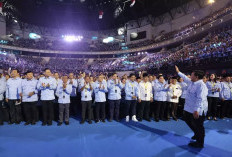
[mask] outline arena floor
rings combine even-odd
[[[78,120],[71,118],[69,126],[62,125],[58,128],[57,123],[53,123],[53,126],[48,126],[42,127],[40,122],[33,126],[24,126],[22,122],[20,125],[8,125],[0,126],[0,157],[14,157],[18,156],[23,157],[91,157],[136,157],[173,156],[185,156],[189,157],[194,156],[199,156],[232,157],[232,120],[230,119],[219,120],[218,122],[210,121],[205,121],[206,134],[205,149],[196,149],[186,146],[190,140],[192,133],[185,123],[181,120],[177,122],[173,121],[155,123],[154,121],[150,122],[135,123],[133,122],[128,123],[124,122],[119,123],[115,122],[109,123],[110,122],[89,125],[88,122],[81,126]]]

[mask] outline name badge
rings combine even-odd
[[[87,95],[85,95],[85,98],[87,98]]]
[[[115,93],[117,93],[117,90],[115,90]]]
[[[132,95],[135,95],[133,94],[135,93],[131,92]]]
[[[145,97],[147,97],[147,94],[145,94]]]
[[[65,98],[65,95],[63,95],[63,98]]]

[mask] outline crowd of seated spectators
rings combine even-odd
[[[0,70],[2,68],[6,70],[11,67],[18,68],[21,72],[25,72],[28,70],[34,71],[34,73],[39,73],[43,69],[47,67],[54,71],[58,71],[62,73],[66,73],[73,72],[77,73],[81,71],[96,72],[128,71],[132,70],[136,71],[163,70],[168,70],[168,68],[177,65],[185,67],[198,66],[198,67],[210,65],[223,62],[232,61],[232,29],[228,27],[226,28],[222,28],[214,32],[210,33],[202,39],[192,43],[184,43],[176,47],[168,49],[162,49],[161,51],[152,53],[150,52],[127,54],[121,57],[109,58],[96,58],[89,62],[90,59],[84,58],[72,58],[46,57],[47,59],[41,57],[31,56],[27,56],[10,54],[0,54]]]
[[[121,50],[122,48],[120,45],[120,43],[116,42],[106,44],[99,41],[90,43],[84,41],[72,43],[66,43],[62,40],[54,40],[52,41],[45,38],[42,38],[38,40],[26,39],[21,38],[13,40],[15,41],[10,41],[9,40],[8,45],[26,48],[38,49],[47,50],[69,51],[85,51],[83,52],[90,51],[112,51]],[[221,18],[223,16],[232,12],[232,6],[231,6],[224,8],[214,13],[209,16],[202,19],[197,22],[184,27],[179,30],[173,30],[175,31],[160,34],[158,37],[154,37],[154,39],[142,41],[138,43],[134,43],[132,44],[126,45],[129,49],[136,48],[138,48],[165,41],[170,39],[182,37],[184,35],[186,35],[200,27],[204,25],[212,22],[217,19]]]

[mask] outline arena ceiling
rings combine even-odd
[[[118,28],[122,26],[127,22],[131,20],[136,20],[141,17],[148,16],[146,15],[159,16],[163,14],[163,13],[170,12],[171,9],[176,8],[185,4],[191,0],[135,0],[135,3],[133,7],[130,7],[131,3],[131,0],[4,0],[6,2],[14,7],[16,11],[13,11],[13,16],[19,21],[42,26],[55,27],[74,27],[79,29],[90,30],[102,30],[107,29]],[[103,11],[103,18],[99,20],[99,11]],[[123,10],[119,14],[115,14],[115,10],[119,9]]]

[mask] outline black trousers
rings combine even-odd
[[[167,103],[168,102],[162,101],[155,101],[156,107],[155,114],[155,118],[158,119],[164,119],[164,114],[166,109]],[[168,110],[167,112],[169,112]]]
[[[226,100],[222,102],[222,111],[221,116],[222,118],[227,117],[232,117],[232,100]]]
[[[54,115],[54,106],[53,108],[54,104],[54,100],[41,100],[42,106],[43,118],[43,122],[46,123],[51,123],[53,119]]]
[[[59,119],[59,107],[58,98],[59,97],[55,96],[54,107],[54,116],[53,120],[58,121]]]
[[[24,102],[24,107],[25,117],[25,121],[28,122],[36,122],[37,117],[36,113],[37,115],[37,108],[36,103],[38,102]]]
[[[204,124],[203,126],[205,117],[204,112],[202,116],[198,116],[200,117],[198,119],[194,119],[193,114],[185,111],[184,114],[184,119],[186,123],[189,127],[194,133],[194,134],[196,137],[196,141],[201,144],[204,144],[205,131]]]
[[[219,98],[215,97],[209,97],[207,98],[208,100],[208,109],[207,116],[209,117],[213,116],[211,117],[216,117],[217,115],[217,107],[219,100]]]
[[[91,113],[92,109],[91,108],[92,104],[92,100],[90,101],[81,101],[82,107],[82,120],[85,120],[86,118],[86,112],[88,112],[88,120],[91,120],[91,115],[92,111]]]
[[[70,114],[74,116],[78,115],[77,114],[77,108],[78,100],[76,96],[74,97],[70,97],[70,103],[71,101],[70,106]]]
[[[109,112],[109,116],[111,120],[114,118],[115,115],[115,119],[118,120],[119,118],[119,114],[120,104],[120,100],[109,100],[109,108],[110,108]]]
[[[96,120],[101,120],[99,119],[104,120],[105,120],[105,102],[95,102],[96,108],[95,106],[95,110]]]
[[[150,117],[154,118],[155,120],[155,102],[151,102],[150,105]]]
[[[136,110],[137,100],[126,100],[126,104],[125,113],[126,116],[131,116],[129,115],[133,116],[136,115]]]
[[[10,121],[13,123],[17,122],[21,122],[22,118],[21,105],[22,104],[16,105],[15,104],[17,103],[15,102],[20,100],[9,100],[8,101],[10,116]]]
[[[174,119],[175,118],[177,117],[177,113],[178,103],[170,102],[169,103],[168,109],[169,107],[168,116],[167,116],[169,119],[170,115],[169,117],[171,111],[171,115]]]
[[[185,101],[185,99],[183,98],[179,98],[179,102],[177,110],[177,115],[178,117],[182,117],[183,116],[183,112]]]
[[[146,119],[151,119],[149,118],[150,108],[150,101],[140,101],[142,102],[138,105],[140,105],[139,108],[138,114],[138,118],[141,119],[145,118]]]

